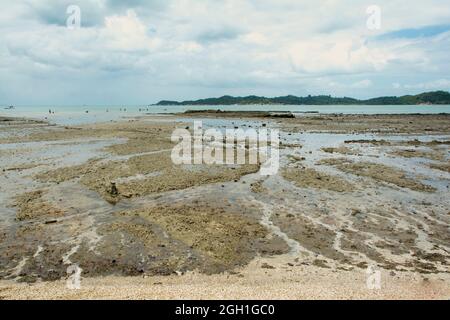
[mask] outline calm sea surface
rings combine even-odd
[[[290,111],[299,114],[296,116],[304,116],[311,112],[315,112],[325,114],[335,113],[350,114],[409,114],[414,113],[429,114],[446,113],[450,114],[450,105],[385,105],[379,106],[357,105],[345,106],[347,105],[328,105],[324,106],[302,105],[297,106],[275,105],[235,105],[231,106],[150,106],[146,107],[142,106],[74,106],[70,107],[66,106],[20,106],[10,110],[4,109],[0,109],[0,116],[10,116],[27,117],[44,120],[48,120],[53,123],[66,125],[101,122],[115,120],[126,117],[132,117],[146,114],[147,113],[174,113],[183,112],[187,110],[217,109],[235,111]],[[48,110],[52,110],[51,115]]]

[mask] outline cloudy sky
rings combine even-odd
[[[418,1],[408,0],[343,1],[331,0],[127,0],[20,0],[14,1],[0,0],[0,105],[36,105],[55,104],[66,105],[89,104],[93,105],[148,104],[164,99],[183,100],[225,95],[246,95],[255,94],[264,96],[323,94],[339,96],[370,97],[382,95],[399,95],[434,90],[450,90],[450,2],[439,0]],[[73,29],[67,27],[68,5],[77,5],[81,11],[81,27]],[[381,10],[380,29],[368,28],[367,21],[371,16],[366,9],[375,3]]]

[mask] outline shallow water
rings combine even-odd
[[[30,117],[42,120],[47,120],[53,123],[65,125],[92,123],[110,121],[115,121],[125,117],[131,117],[138,116],[150,113],[154,114],[161,113],[177,113],[192,110],[216,109],[232,111],[290,111],[294,113],[298,116],[306,116],[305,112],[315,112],[325,114],[333,113],[352,114],[409,114],[414,113],[427,114],[450,113],[450,105],[383,105],[379,106],[357,105],[323,105],[319,106],[309,105],[288,106],[286,105],[255,105],[209,106],[203,106],[93,106],[19,106],[14,109],[9,110],[5,109],[0,109],[0,116],[7,116]],[[49,110],[56,112],[49,115]]]

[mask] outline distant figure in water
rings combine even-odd
[[[86,109],[85,113],[89,113],[88,109],[87,111]]]
[[[49,114],[53,113],[52,112],[50,108],[49,110]]]

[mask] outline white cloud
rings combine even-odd
[[[301,72],[314,73],[352,73],[376,71],[380,70],[387,65],[392,55],[390,52],[382,48],[369,48],[364,42],[359,39],[347,39],[343,37],[339,39],[329,39],[325,38],[315,39],[311,41],[300,41],[292,45],[288,50],[292,62],[295,69]]]
[[[134,10],[127,10],[126,15],[114,15],[105,18],[105,27],[100,30],[99,36],[104,40],[107,47],[114,50],[130,51],[139,50],[153,50],[159,47],[162,41],[157,38],[153,38],[149,37],[147,28],[138,18]]]
[[[125,95],[120,91],[126,82],[135,89],[129,103],[150,102],[165,98],[192,98],[230,93],[241,94],[285,94],[334,93],[351,96],[404,93],[420,90],[448,88],[450,32],[427,38],[376,40],[374,36],[399,29],[446,23],[450,20],[450,5],[436,0],[411,2],[406,7],[403,0],[377,1],[382,11],[382,28],[378,32],[366,29],[366,16],[367,1],[344,1],[238,0],[212,1],[180,0],[154,1],[77,0],[82,12],[82,29],[73,31],[65,28],[66,6],[73,1],[23,0],[12,2],[0,1],[3,8],[0,12],[0,101],[24,98],[16,94],[24,87],[40,83],[44,92],[39,92],[43,102],[50,102],[70,91],[56,94],[51,88],[60,88],[63,82],[74,95],[87,97],[86,103],[111,103]],[[95,92],[112,91],[98,99]],[[28,103],[36,103],[31,97]]]
[[[366,89],[372,86],[373,84],[372,80],[366,79],[348,83],[337,82],[333,81],[323,81],[323,86],[327,86],[331,88],[338,89],[347,89],[351,88],[356,89]]]
[[[266,45],[270,44],[270,43],[266,36],[263,34],[259,32],[251,32],[241,36],[241,40],[245,43],[259,45]]]
[[[437,80],[425,82],[413,84],[404,84],[403,87],[409,89],[415,89],[436,90],[449,90],[450,88],[450,80],[446,79],[440,79],[438,80]]]
[[[350,86],[353,88],[363,89],[371,87],[373,83],[372,82],[371,80],[365,79],[366,80],[362,80],[354,83]]]

